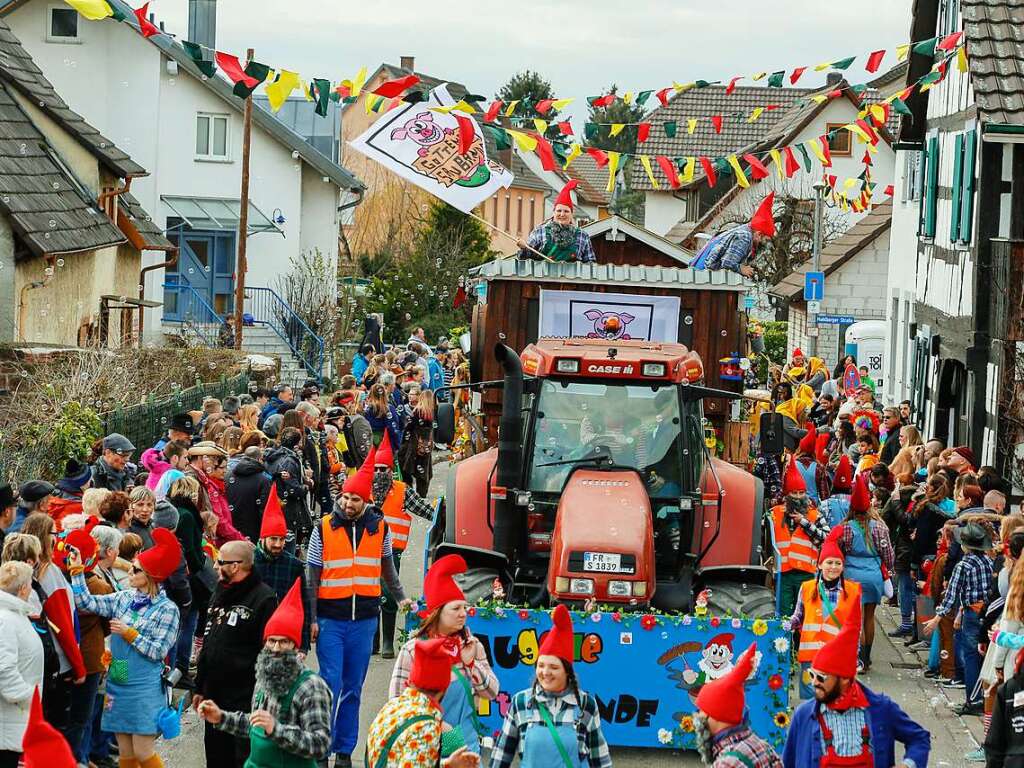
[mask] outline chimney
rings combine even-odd
[[[204,52],[204,58],[208,56],[212,60],[214,51],[216,47],[216,13],[217,9],[216,0],[189,0],[188,9],[188,40],[210,50]]]
[[[836,87],[843,81],[844,77],[842,73],[838,72],[830,72],[827,74],[826,85],[832,87]]]
[[[414,56],[400,56],[400,68],[409,72],[413,72],[415,68],[415,60]]]

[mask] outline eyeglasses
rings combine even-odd
[[[287,638],[276,638],[270,637],[265,642],[265,646],[272,649],[281,650],[286,650],[294,647],[294,642]]]
[[[813,670],[809,670],[808,674],[812,682],[824,683],[829,676]]]
[[[216,566],[223,567],[227,565],[236,564],[241,564],[242,561],[226,561],[228,560],[216,559]]]

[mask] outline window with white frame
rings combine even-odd
[[[46,18],[46,38],[48,42],[69,43],[80,43],[79,32],[79,15],[76,9],[63,5],[55,5],[48,8]]]
[[[229,159],[229,114],[197,113],[195,155],[197,159],[225,161]]]
[[[902,201],[907,202],[917,202],[920,198],[923,178],[922,174],[921,153],[913,151],[903,152],[904,160],[904,181],[902,191]]]

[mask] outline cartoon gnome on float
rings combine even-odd
[[[676,681],[676,686],[687,691],[690,696],[694,700],[703,686],[728,674],[734,666],[734,651],[733,647],[734,635],[730,633],[721,633],[711,638],[703,647],[698,641],[686,642],[673,647],[658,659],[658,664],[666,667],[669,671],[669,678]],[[686,654],[700,652],[700,658],[694,667],[686,661]],[[668,667],[675,659],[681,659],[684,666],[681,670]],[[760,661],[759,651],[756,660]]]

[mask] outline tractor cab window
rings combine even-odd
[[[614,465],[635,468],[643,477],[652,498],[678,498],[682,490],[682,427],[678,391],[674,386],[653,387],[640,385],[621,385],[544,380],[540,387],[529,487],[532,491],[558,493],[574,466],[585,465],[596,455],[610,456]]]

